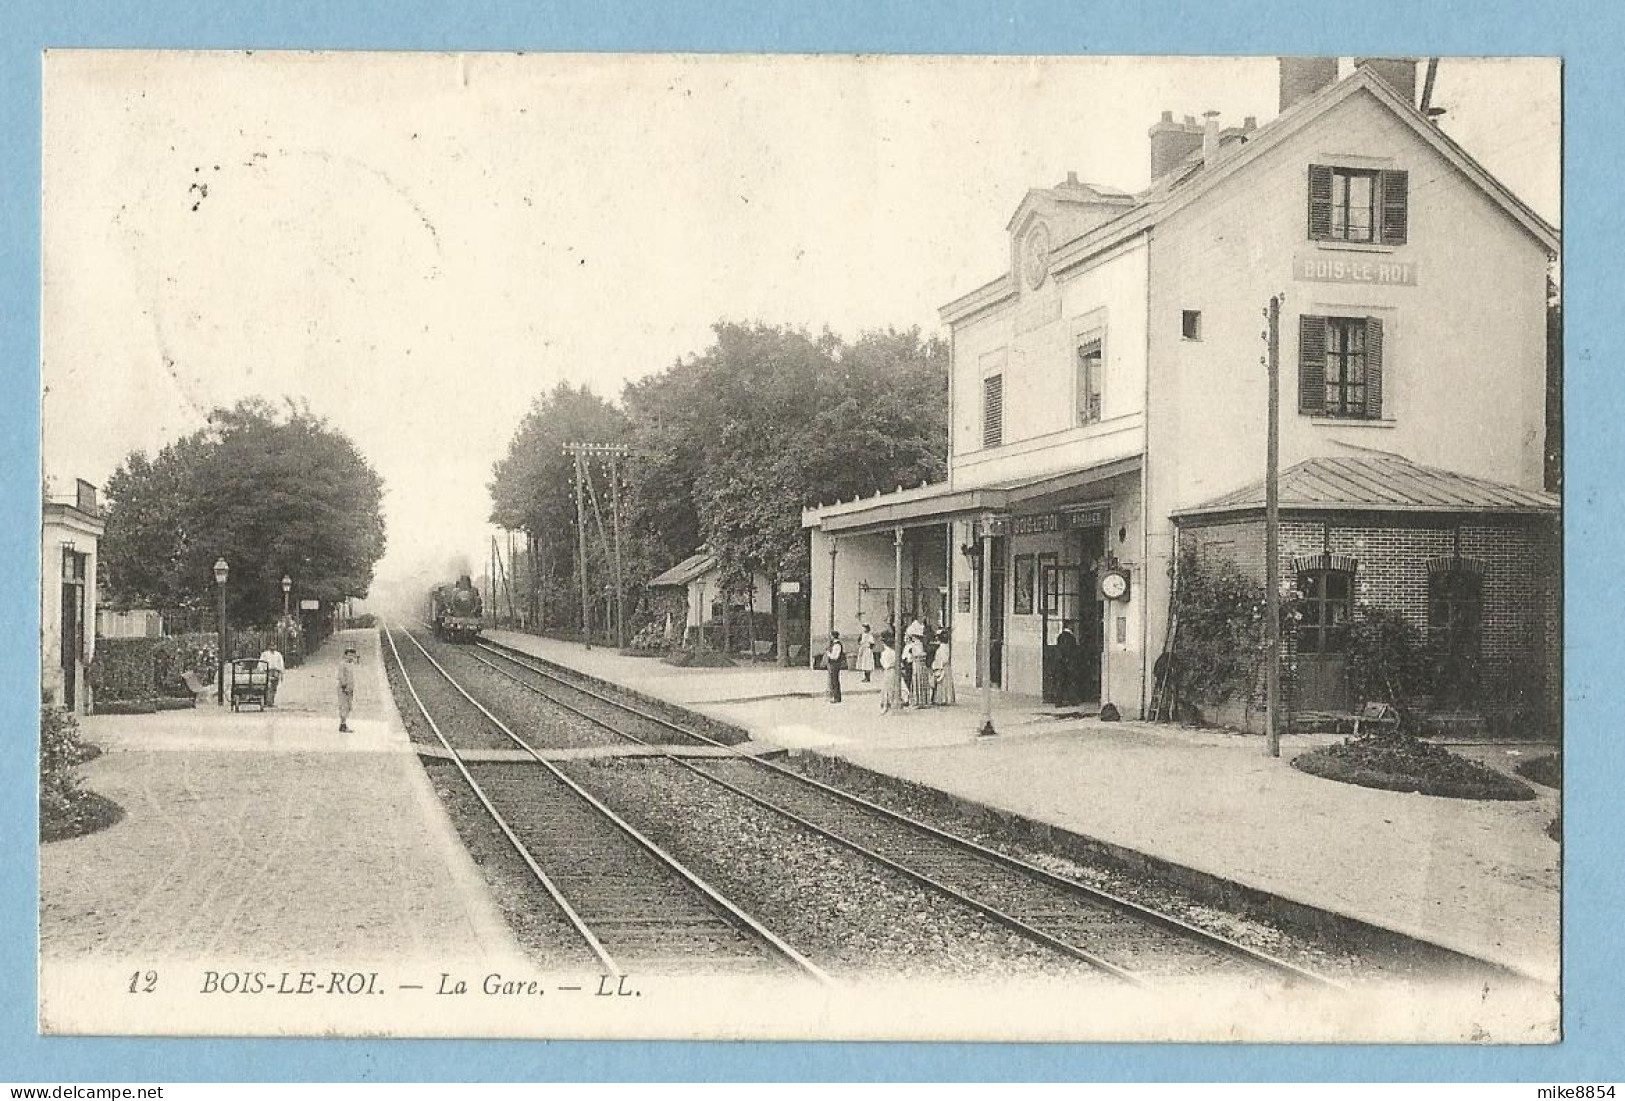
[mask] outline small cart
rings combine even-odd
[[[259,659],[237,659],[232,662],[230,670],[230,699],[232,711],[238,711],[243,705],[254,704],[261,710],[265,709],[270,679],[269,663]]]

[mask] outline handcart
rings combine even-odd
[[[270,680],[270,670],[268,662],[260,659],[236,659],[230,665],[230,694],[231,710],[236,711],[245,705],[254,704],[261,710],[265,710]]]

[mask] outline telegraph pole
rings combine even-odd
[[[625,648],[624,617],[624,580],[622,570],[619,495],[618,489],[619,461],[632,453],[629,445],[573,442],[564,445],[563,453],[574,457],[576,476],[576,496],[583,617],[588,649],[591,643],[589,593],[586,564],[585,492],[592,492],[592,506],[606,555],[612,562],[615,575],[614,608],[616,636],[619,648]],[[603,521],[596,491],[591,489],[584,463],[592,456],[607,458],[610,467],[613,534],[613,549],[604,535]]]
[[[584,511],[582,458],[580,453],[568,445],[565,452],[573,454],[576,479],[576,506],[578,537],[578,569],[580,585],[583,633],[586,648],[591,650],[591,621],[586,560],[587,542]]]
[[[1266,365],[1268,378],[1268,413],[1265,488],[1266,628],[1266,697],[1267,753],[1272,758],[1280,757],[1281,683],[1281,650],[1278,491],[1279,461],[1279,326],[1282,295],[1271,296],[1266,313],[1268,320]]]

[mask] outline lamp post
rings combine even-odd
[[[289,597],[293,583],[291,577],[285,574],[281,581],[281,585],[284,598],[284,621],[289,617]]]
[[[213,574],[218,586],[218,601],[217,704],[223,705],[225,693],[225,670],[227,658],[226,595],[226,585],[229,573],[229,565],[222,556],[213,566]]]

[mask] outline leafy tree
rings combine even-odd
[[[206,428],[164,447],[155,458],[133,452],[107,482],[108,513],[99,557],[107,589],[114,602],[148,603],[165,608],[210,607],[215,599],[212,564],[222,556],[230,566],[229,605],[237,623],[269,622],[282,611],[281,577],[291,574],[301,596],[329,604],[367,594],[374,566],[385,550],[381,480],[348,438],[292,401],[283,414],[264,401],[253,399],[213,413]]]
[[[533,603],[532,617],[545,614],[546,620],[579,625],[579,604],[573,587],[578,555],[576,516],[574,459],[563,451],[569,442],[617,443],[626,437],[626,415],[586,387],[560,383],[553,391],[536,399],[510,442],[507,455],[493,466],[491,522],[502,527],[527,533],[527,558],[534,565],[535,588],[525,596]],[[589,572],[598,577],[608,576],[592,519],[588,520]],[[593,473],[602,508],[607,509],[608,472],[605,464],[595,463]]]

